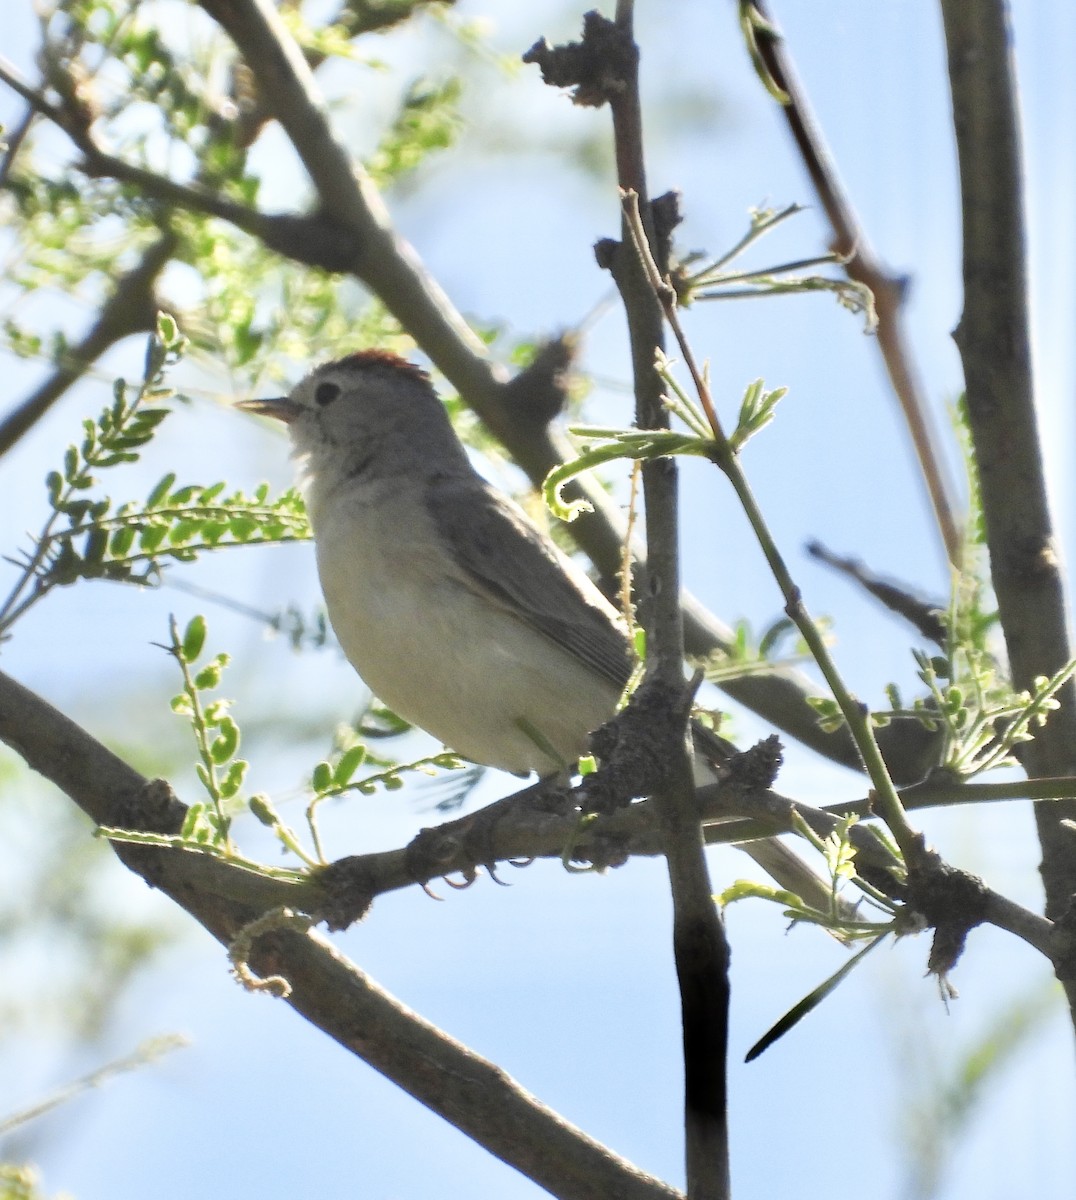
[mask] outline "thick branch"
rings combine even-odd
[[[984,0],[970,6],[958,0],[942,0],[962,192],[965,306],[955,337],[964,363],[969,417],[980,481],[993,581],[1015,687],[1031,688],[1035,677],[1052,675],[1073,655],[1059,552],[1048,507],[1035,408],[1027,301],[1026,231],[1011,29],[1003,0]],[[1076,819],[1076,800],[1035,805],[1048,914],[1058,919],[1067,911],[1076,888],[1076,837],[1060,822]],[[1023,762],[1034,775],[1066,775],[1076,772],[1076,682],[1070,680],[1058,695],[1061,706],[1024,750]],[[1076,1015],[1076,989],[1070,984],[1070,1002]]]
[[[676,1192],[619,1158],[548,1109],[493,1064],[476,1055],[393,999],[314,932],[275,932],[256,940],[249,963],[261,976],[282,975],[292,987],[288,1003],[302,1015],[498,1157],[556,1195],[577,1200],[603,1200],[612,1195],[639,1200],[671,1200]],[[0,672],[0,737],[73,799],[97,824],[130,825],[135,819],[164,830],[174,829],[182,810],[165,785],[154,785],[40,698]],[[287,902],[288,888],[200,855],[130,846],[114,847],[123,861],[179,904],[225,945],[230,945],[245,926],[272,906]]]

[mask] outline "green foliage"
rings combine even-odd
[[[398,791],[404,787],[409,777],[418,774],[433,776],[442,771],[460,771],[466,764],[452,752],[445,751],[403,764],[389,762],[372,754],[369,744],[349,738],[331,759],[318,762],[311,773],[309,789],[312,794],[306,808],[306,818],[318,862],[326,862],[317,821],[317,811],[324,802],[352,793],[370,797],[380,790]],[[359,768],[369,764],[377,764],[381,769],[354,779]]]
[[[754,674],[760,674],[810,661],[810,651],[793,622],[786,615],[775,619],[756,634],[748,620],[741,620],[736,623],[731,641],[724,649],[716,650],[705,658],[691,660],[692,665],[702,670],[707,681],[719,684]],[[820,617],[816,623],[824,633],[829,627],[829,621]]]
[[[777,404],[787,392],[786,387],[767,391],[760,379],[749,384],[740,402],[737,425],[727,439],[716,436],[703,409],[677,380],[672,371],[672,361],[659,351],[656,365],[669,390],[663,397],[664,407],[690,430],[685,434],[672,429],[628,429],[592,426],[573,426],[570,431],[580,442],[579,455],[552,470],[544,481],[543,492],[548,507],[560,519],[570,521],[590,506],[583,500],[566,501],[562,491],[568,482],[581,473],[620,459],[642,462],[679,455],[706,458],[720,466],[739,451],[749,438],[771,422]]]
[[[802,211],[801,206],[793,204],[779,210],[768,208],[751,209],[749,228],[736,244],[715,260],[696,270],[691,269],[701,255],[691,254],[673,269],[671,279],[679,304],[687,306],[694,302],[816,292],[828,292],[834,295],[840,304],[854,314],[863,314],[867,332],[875,330],[877,319],[873,295],[865,285],[849,279],[798,273],[811,268],[842,263],[841,257],[833,254],[806,258],[754,270],[728,270],[728,266],[755,242],[790,217]]]
[[[738,19],[749,57],[757,75],[772,98],[780,104],[784,105],[790,102],[789,96],[776,80],[765,63],[758,41],[759,35],[775,38],[780,36],[779,32],[762,14],[751,0],[738,0]]]
[[[132,267],[165,226],[175,235],[174,262],[183,265],[184,326],[192,344],[244,380],[293,374],[290,361],[307,362],[312,344],[345,352],[360,344],[411,347],[379,304],[370,302],[353,280],[302,267],[265,248],[260,239],[229,224],[175,205],[172,184],[200,190],[254,212],[263,182],[260,160],[250,154],[271,117],[243,66],[234,64],[234,48],[214,22],[193,7],[186,22],[161,25],[159,5],[134,5],[125,0],[77,0],[46,11],[42,24],[46,96],[71,126],[129,169],[146,173],[142,184],[89,175],[76,178],[70,166],[82,149],[40,134],[46,123],[38,122],[24,139],[4,184],[11,248],[2,264],[3,279],[22,296],[48,288],[96,309],[121,270]],[[369,170],[382,187],[408,174],[430,154],[452,144],[459,126],[460,80],[455,78],[402,85],[396,107],[371,158]],[[295,6],[282,10],[315,69],[329,57],[351,59],[359,70],[371,70],[373,56],[352,40],[359,34],[391,28],[424,4],[393,2],[343,7],[335,24],[314,28]],[[49,326],[52,309],[40,305],[32,317],[6,314],[1,334],[11,352],[67,365],[70,356],[63,334]]]
[[[955,645],[944,655],[929,656],[921,651],[914,651],[919,676],[929,690],[929,700],[917,702],[911,711],[929,728],[942,727],[944,738],[941,766],[960,778],[968,778],[991,769],[1019,765],[1014,755],[1016,745],[1033,739],[1033,729],[1044,725],[1050,713],[1061,706],[1055,695],[1076,672],[1076,659],[1050,677],[1036,677],[1033,690],[1014,692],[991,656],[972,646]]]
[[[374,753],[369,741],[398,734],[409,727],[377,704],[357,728],[341,732],[335,752],[312,769],[306,818],[313,851],[307,851],[300,837],[281,819],[270,797],[258,792],[243,803],[241,792],[249,764],[238,756],[242,732],[231,711],[231,700],[205,695],[219,688],[230,657],[224,653],[204,657],[208,626],[203,616],[195,615],[181,632],[174,618],[170,621],[170,639],[165,648],[179,664],[183,688],[171,701],[172,712],[188,721],[198,754],[195,769],[208,801],[190,804],[180,834],[168,836],[111,828],[100,828],[97,833],[112,840],[173,847],[209,854],[274,878],[292,880],[303,878],[303,870],[265,866],[241,854],[230,835],[234,818],[245,806],[262,825],[270,829],[285,851],[299,858],[306,869],[326,863],[317,822],[317,810],[322,803],[354,792],[369,797],[380,790],[399,791],[413,774],[431,776],[443,771],[459,771],[465,766],[456,755],[446,751],[401,764]],[[377,768],[356,778],[361,767]]]
[[[110,504],[108,498],[92,499],[84,494],[95,486],[98,474],[118,465],[137,461],[140,451],[150,440],[170,410],[160,405],[173,394],[164,384],[164,372],[181,358],[186,343],[171,316],[159,314],[156,333],[148,340],[143,380],[133,389],[122,380],[115,381],[112,401],[95,421],[83,421],[83,438],[66,449],[60,469],[49,472],[45,481],[51,514],[22,563],[22,572],[0,610],[0,637],[4,636],[17,618],[56,586],[70,584],[81,578],[130,578],[131,574],[115,556],[105,518]]]
[[[969,574],[957,575],[945,619],[946,635],[942,652],[931,655],[919,650],[913,650],[918,675],[927,692],[906,708],[896,687],[889,688],[890,710],[872,714],[877,725],[897,715],[914,717],[930,729],[943,731],[939,766],[958,779],[967,779],[995,768],[1018,765],[1013,751],[1019,744],[1029,741],[1059,705],[1056,695],[1076,671],[1076,659],[1050,677],[1037,677],[1031,690],[1014,691],[1006,671],[991,648],[991,636],[997,615],[983,606],[984,584]]]
[[[0,637],[30,607],[55,588],[91,578],[144,585],[156,582],[166,563],[193,561],[201,552],[234,546],[305,540],[311,535],[300,493],[293,489],[270,501],[266,484],[250,495],[237,490],[225,495],[225,484],[176,486],[175,474],[167,474],[153,486],[144,502],[126,502],[114,507],[110,497],[92,494],[102,472],[135,461],[171,411],[163,404],[173,393],[164,385],[164,372],[178,361],[186,345],[171,317],[161,314],[157,333],[149,340],[144,378],[136,388],[116,380],[113,401],[95,421],[84,420],[82,440],[67,447],[60,467],[45,478],[50,514],[22,562],[22,572],[0,611]]]
[[[986,530],[982,504],[981,487],[978,466],[975,458],[966,393],[962,392],[951,408],[952,424],[961,453],[961,458],[964,466],[968,498],[968,515],[965,522],[966,542],[965,557],[971,555],[976,548],[981,553],[986,547]]]
[[[31,1164],[18,1164],[11,1162],[0,1162],[0,1200],[47,1200],[46,1194],[41,1188],[39,1172]]]
[[[795,832],[808,841],[821,856],[830,878],[829,904],[824,910],[815,908],[794,893],[772,886],[741,880],[734,883],[716,898],[722,907],[747,898],[760,898],[784,906],[784,915],[794,924],[801,923],[821,926],[840,940],[850,942],[894,931],[899,907],[859,875],[855,867],[856,850],[850,838],[850,831],[857,822],[856,816],[839,818],[829,836],[821,837],[796,813],[794,819]],[[849,910],[842,898],[842,890],[847,883],[853,883],[861,892],[866,902],[878,909],[886,918],[882,923],[848,918]],[[876,828],[870,831],[889,852],[893,871],[900,873],[900,855]]]
[[[197,775],[209,797],[210,804],[193,804],[188,809],[181,835],[184,841],[195,844],[212,844],[227,854],[233,849],[230,836],[231,818],[228,806],[238,796],[249,765],[247,761],[236,757],[240,741],[239,727],[229,712],[231,701],[219,698],[209,700],[202,694],[218,689],[230,656],[221,652],[195,669],[203,651],[206,637],[206,621],[199,615],[191,619],[181,637],[174,617],[170,623],[171,640],[167,648],[180,666],[184,688],[171,702],[173,713],[188,718],[198,752]]]
[[[424,79],[415,80],[405,93],[392,126],[386,131],[373,155],[368,158],[365,165],[375,183],[382,187],[413,171],[432,153],[450,147],[455,140],[462,123],[458,108],[462,85],[457,77],[440,82]]]
[[[563,495],[564,486],[577,475],[618,460],[643,462],[666,456],[685,455],[715,459],[721,452],[704,414],[673,380],[673,393],[664,399],[666,406],[683,420],[691,432],[686,434],[670,429],[647,429],[588,426],[574,426],[569,430],[581,443],[576,457],[553,469],[543,483],[543,493],[546,503],[555,516],[569,522],[590,507],[584,500],[566,501]],[[659,355],[659,366],[667,368],[667,360]]]
[[[762,899],[782,906],[785,916],[794,924],[807,924],[821,927],[846,944],[865,941],[866,945],[836,972],[816,987],[783,1016],[749,1051],[746,1061],[751,1061],[791,1029],[828,997],[874,947],[890,935],[899,935],[907,930],[908,918],[905,911],[861,877],[855,867],[856,850],[849,833],[858,822],[855,816],[839,818],[829,836],[821,837],[795,812],[793,819],[795,832],[808,841],[821,856],[830,878],[829,904],[824,910],[815,908],[794,893],[774,886],[745,880],[738,880],[715,898],[722,908],[744,899]],[[841,894],[846,884],[854,884],[862,894],[864,902],[878,911],[884,919],[872,921],[860,918],[850,919],[850,911]],[[871,827],[871,833],[889,853],[893,873],[899,876],[903,870],[898,850],[879,829]]]
[[[788,389],[784,387],[765,392],[762,379],[757,379],[747,386],[741,404],[736,427],[729,439],[730,447],[733,452],[738,452],[748,439],[767,425],[774,419],[776,405],[787,393]]]

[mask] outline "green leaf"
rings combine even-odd
[[[341,757],[337,764],[333,773],[333,783],[338,787],[347,786],[355,772],[367,757],[367,747],[362,744],[358,744],[348,749]]]
[[[854,968],[864,956],[882,942],[888,934],[882,934],[862,948],[836,972],[795,1005],[760,1039],[751,1047],[745,1058],[745,1062],[751,1062],[793,1027],[824,1000]]]
[[[154,487],[147,498],[146,503],[146,508],[153,508],[159,505],[168,494],[176,480],[176,474],[170,472],[163,477]]]
[[[202,490],[198,499],[199,504],[207,506],[211,504],[223,491],[226,485],[225,482],[221,481]]]
[[[58,471],[50,471],[46,477],[46,485],[49,503],[52,508],[56,508],[58,504],[63,484],[63,478]]]
[[[249,798],[248,805],[249,810],[262,825],[272,828],[280,824],[280,820],[272,805],[268,796],[263,793],[256,793]]]
[[[223,670],[230,660],[229,654],[221,653],[208,663],[194,676],[193,683],[197,690],[211,690],[219,685]]]
[[[312,773],[311,782],[313,790],[317,793],[323,793],[331,788],[333,780],[333,771],[331,766],[328,762],[322,761],[317,764]]]
[[[218,734],[209,747],[209,754],[214,763],[221,765],[228,761],[234,754],[238,748],[240,737],[238,726],[232,717],[226,717],[221,720]]]
[[[137,530],[134,526],[125,526],[114,531],[110,540],[109,551],[114,558],[121,558],[127,555],[133,545]]]
[[[244,760],[236,760],[231,764],[220,783],[219,792],[222,799],[231,799],[237,794],[241,787],[249,764]]]
[[[152,555],[158,550],[168,533],[168,526],[163,524],[152,524],[142,530],[139,535],[139,549],[148,555]]]
[[[255,519],[245,516],[231,518],[228,523],[228,530],[237,543],[246,543],[257,531],[258,527]]]
[[[108,546],[108,533],[100,527],[93,527],[88,532],[83,550],[83,557],[87,566],[95,566],[101,564]]]
[[[187,810],[180,832],[181,839],[192,839],[196,830],[202,822],[205,812],[205,805],[200,803],[193,803]]]
[[[190,620],[184,632],[180,648],[183,661],[189,664],[196,660],[201,653],[204,646],[207,630],[206,622],[204,616],[198,614]]]

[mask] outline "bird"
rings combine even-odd
[[[329,621],[345,655],[372,692],[394,712],[472,762],[520,775],[564,776],[588,749],[588,735],[612,717],[634,667],[629,638],[622,617],[596,585],[514,502],[477,472],[425,370],[388,351],[369,348],[317,366],[284,397],[238,401],[237,408],[284,422],[290,435],[314,540],[317,566]],[[743,845],[780,882],[819,906],[829,895],[829,885],[785,845],[775,840]]]

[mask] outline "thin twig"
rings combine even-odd
[[[948,560],[959,565],[962,555],[962,535],[955,514],[958,507],[920,376],[903,326],[904,281],[887,272],[873,251],[844,187],[791,59],[786,42],[760,29],[756,40],[764,64],[787,97],[782,110],[820,202],[830,222],[834,235],[834,250],[844,263],[849,278],[868,287],[874,295],[878,319],[877,342],[912,440]],[[772,22],[766,0],[753,0],[754,6],[767,23]]]
[[[922,849],[922,839],[908,822],[891,776],[876,741],[867,710],[848,691],[818,627],[805,609],[801,594],[775,544],[752,491],[718,419],[704,374],[698,365],[679,318],[674,288],[663,276],[649,251],[638,208],[638,198],[629,192],[623,196],[623,210],[655,294],[660,301],[715,437],[714,463],[724,472],[736,493],[786,603],[786,613],[797,626],[840,707],[874,787],[882,814],[909,864],[914,862]]]

